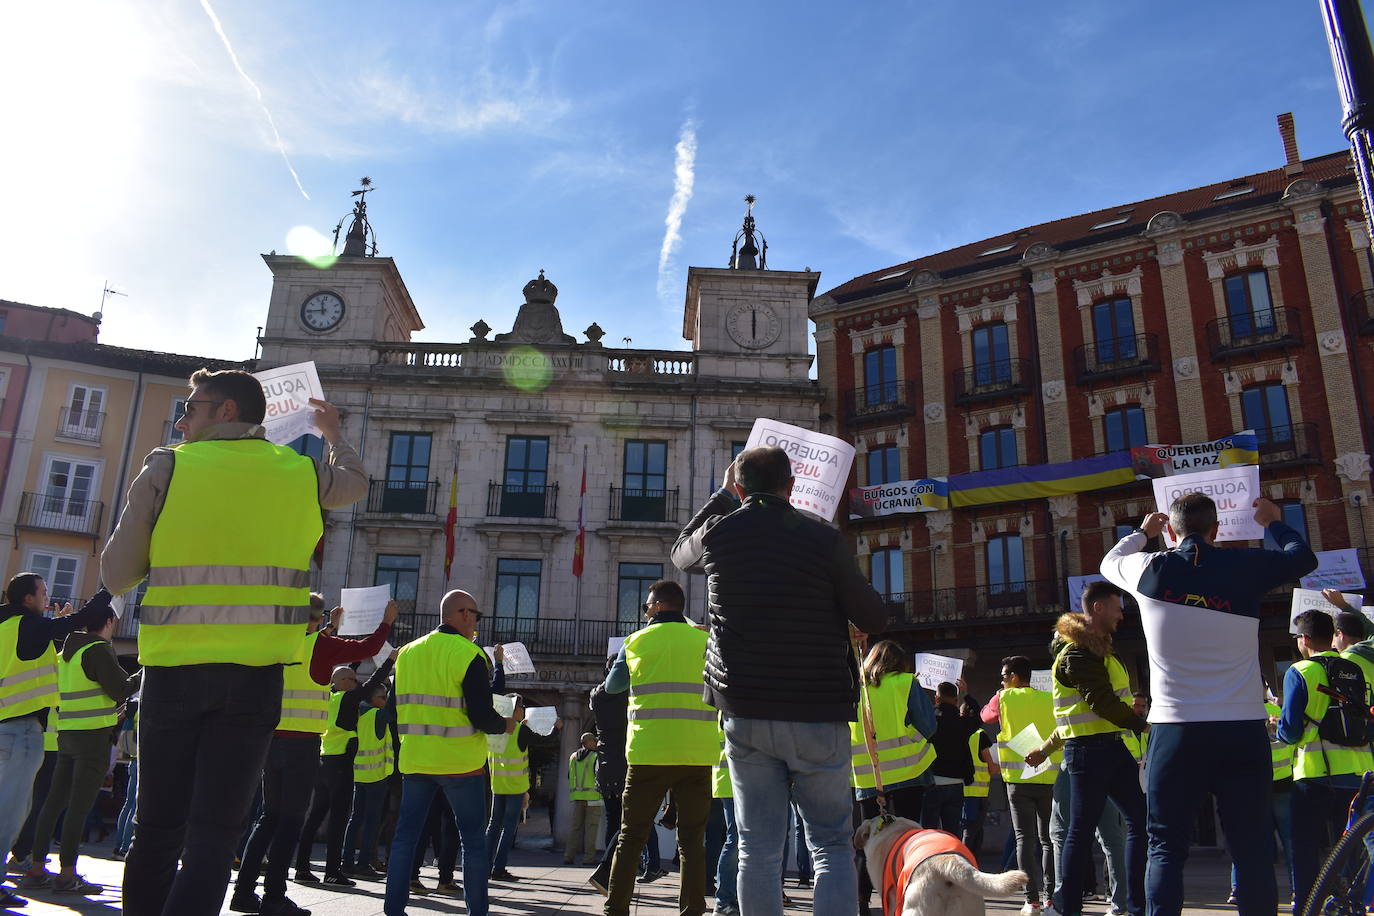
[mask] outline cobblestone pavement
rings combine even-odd
[[[509,869],[522,880],[514,884],[491,883],[491,913],[518,916],[544,916],[550,914],[601,914],[605,898],[585,883],[590,868],[562,866],[559,854],[513,850]],[[123,863],[109,857],[109,846],[94,846],[90,856],[83,854],[78,868],[89,880],[105,885],[105,893],[87,898],[73,898],[48,892],[32,894],[30,906],[8,912],[27,914],[116,914],[121,912],[119,892]],[[360,882],[356,888],[338,889],[291,884],[290,897],[319,916],[380,916],[382,909],[382,885],[378,882]],[[1236,912],[1224,903],[1228,888],[1229,860],[1214,851],[1199,851],[1190,859],[1187,876],[1187,915]],[[669,916],[676,913],[677,874],[671,874],[652,884],[638,886],[633,911],[636,916]],[[466,911],[460,898],[431,895],[411,898],[408,914],[460,914]],[[793,878],[786,881],[786,893],[796,904],[786,912],[799,915],[810,912],[810,890],[797,888]],[[989,914],[1014,914],[1019,908],[1019,900],[988,900]],[[437,878],[434,868],[422,869],[423,882],[432,889]],[[1084,909],[1088,916],[1106,912],[1106,904],[1091,904]]]

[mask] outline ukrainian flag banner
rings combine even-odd
[[[945,477],[894,482],[866,487],[852,488],[849,492],[849,518],[854,519],[941,510],[949,507],[948,483]]]
[[[963,507],[1024,500],[1079,493],[1132,483],[1136,478],[1130,450],[1124,450],[1103,455],[1061,463],[1006,468],[951,476],[948,483],[950,506]]]

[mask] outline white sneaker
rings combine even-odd
[[[1042,916],[1042,908],[1039,902],[1027,902],[1020,908],[1020,916]]]

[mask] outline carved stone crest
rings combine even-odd
[[[1050,497],[1049,503],[1053,516],[1060,519],[1072,518],[1076,514],[1078,507],[1078,499],[1076,495],[1067,494]]]
[[[1063,403],[1065,396],[1065,383],[1061,380],[1055,379],[1044,382],[1042,388],[1044,401],[1048,403]]]
[[[1176,378],[1183,379],[1189,379],[1197,377],[1198,373],[1198,366],[1196,358],[1192,357],[1182,357],[1174,360],[1174,370]]]
[[[1346,342],[1345,337],[1340,331],[1326,331],[1318,333],[1319,343],[1323,351],[1332,354],[1342,354],[1346,352]]]
[[[938,402],[933,402],[925,404],[924,413],[928,422],[935,423],[943,422],[945,418],[945,409],[943,404]]]
[[[1369,476],[1371,471],[1369,455],[1364,453],[1347,453],[1336,458],[1334,463],[1339,477],[1352,482],[1360,482],[1366,480]]]

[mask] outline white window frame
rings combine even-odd
[[[28,548],[24,570],[38,573],[48,586],[51,600],[56,600],[59,596],[63,602],[71,601],[75,606],[83,596],[78,593],[81,587],[82,565],[83,555],[41,546]],[[71,594],[65,595],[54,590],[55,582],[55,571],[58,561],[70,560],[73,565]],[[51,563],[41,568],[35,560],[40,556],[50,557]]]
[[[175,425],[184,414],[188,397],[178,397],[172,399],[169,414],[169,431],[165,438],[165,444],[170,445],[184,441],[184,437],[180,431],[176,429]]]
[[[103,423],[101,417],[108,403],[108,388],[80,382],[71,384],[64,408],[64,413],[58,431],[59,436],[87,441],[98,441],[101,435]],[[78,408],[78,389],[84,392]],[[78,419],[73,421],[74,409]]]
[[[67,529],[80,533],[90,533],[90,522],[89,513],[91,504],[99,501],[101,474],[104,462],[70,455],[49,453],[44,455],[41,476],[38,482],[37,496],[41,513],[46,521],[53,522],[43,527]],[[71,499],[71,480],[74,476],[75,465],[92,467],[90,486],[83,510],[79,515],[72,515],[58,500],[66,501]],[[54,462],[67,462],[74,467],[68,472],[69,479],[65,494],[49,496],[49,482],[53,474]],[[66,519],[70,524],[59,524]]]

